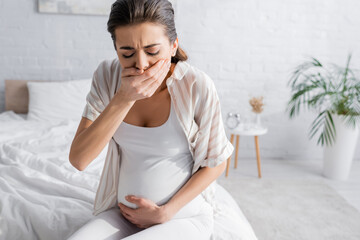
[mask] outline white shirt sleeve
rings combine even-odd
[[[199,126],[199,138],[196,144],[195,151],[197,151],[196,155],[201,157],[200,167],[216,167],[228,158],[230,157],[234,149],[234,147],[228,139],[226,135],[222,118],[221,109],[219,98],[213,81],[207,74],[203,73],[203,77],[199,83],[200,90],[201,94],[200,99],[200,104],[196,107],[195,114],[195,119]]]
[[[86,97],[86,104],[83,111],[82,116],[87,118],[93,121],[98,117],[105,108],[105,98],[108,97],[107,88],[108,90],[107,83],[106,74],[102,74],[104,71],[104,66],[103,62],[102,62],[95,71],[93,75],[91,86],[90,90]]]

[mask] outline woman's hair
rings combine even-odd
[[[111,35],[115,49],[116,51],[116,46],[115,29],[119,26],[123,26],[147,22],[157,23],[163,25],[167,36],[168,36],[170,44],[173,44],[177,37],[177,35],[174,20],[174,10],[171,3],[167,0],[117,0],[111,5],[111,10],[107,24],[107,30]],[[171,62],[176,63],[180,60],[184,61],[188,59],[187,54],[178,45],[177,51],[174,57],[171,57]]]

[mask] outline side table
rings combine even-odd
[[[254,127],[256,126],[246,128],[245,129],[243,125],[240,125],[236,128],[232,129],[226,128],[230,133],[231,134],[231,138],[230,140],[233,145],[234,136],[236,136],[236,141],[235,162],[234,166],[235,170],[237,167],[238,155],[239,141],[239,137],[240,135],[247,136],[254,136],[255,140],[256,153],[257,161],[258,173],[258,177],[261,178],[261,170],[260,155],[259,142],[258,137],[267,133],[267,128],[261,127]],[[232,155],[230,156],[227,161],[226,174],[227,178]]]

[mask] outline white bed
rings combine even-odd
[[[71,144],[79,123],[79,120],[63,119],[48,121],[27,120],[27,115],[8,110],[0,114],[0,239],[9,239],[13,240],[20,239],[47,239],[56,240],[65,239],[92,218],[93,203],[107,150],[107,145],[97,158],[83,171],[79,171],[70,164],[68,157]],[[248,240],[256,239],[252,228],[235,201],[223,187],[217,185],[217,199],[222,207],[222,213],[215,218],[215,227],[212,239],[223,240],[239,239]]]
[[[0,239],[64,239],[92,217],[91,211],[100,174],[107,147],[102,152],[85,171],[78,171],[69,163],[68,155],[72,139],[77,128],[78,122],[68,120],[49,123],[25,120],[25,116],[20,116],[11,111],[0,113],[0,190],[1,194],[0,203],[1,214],[0,223]]]

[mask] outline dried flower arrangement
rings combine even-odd
[[[249,101],[249,102],[252,107],[252,111],[257,114],[262,112],[263,110],[263,105],[264,107],[263,100],[263,96],[259,96],[261,97],[252,97]]]

